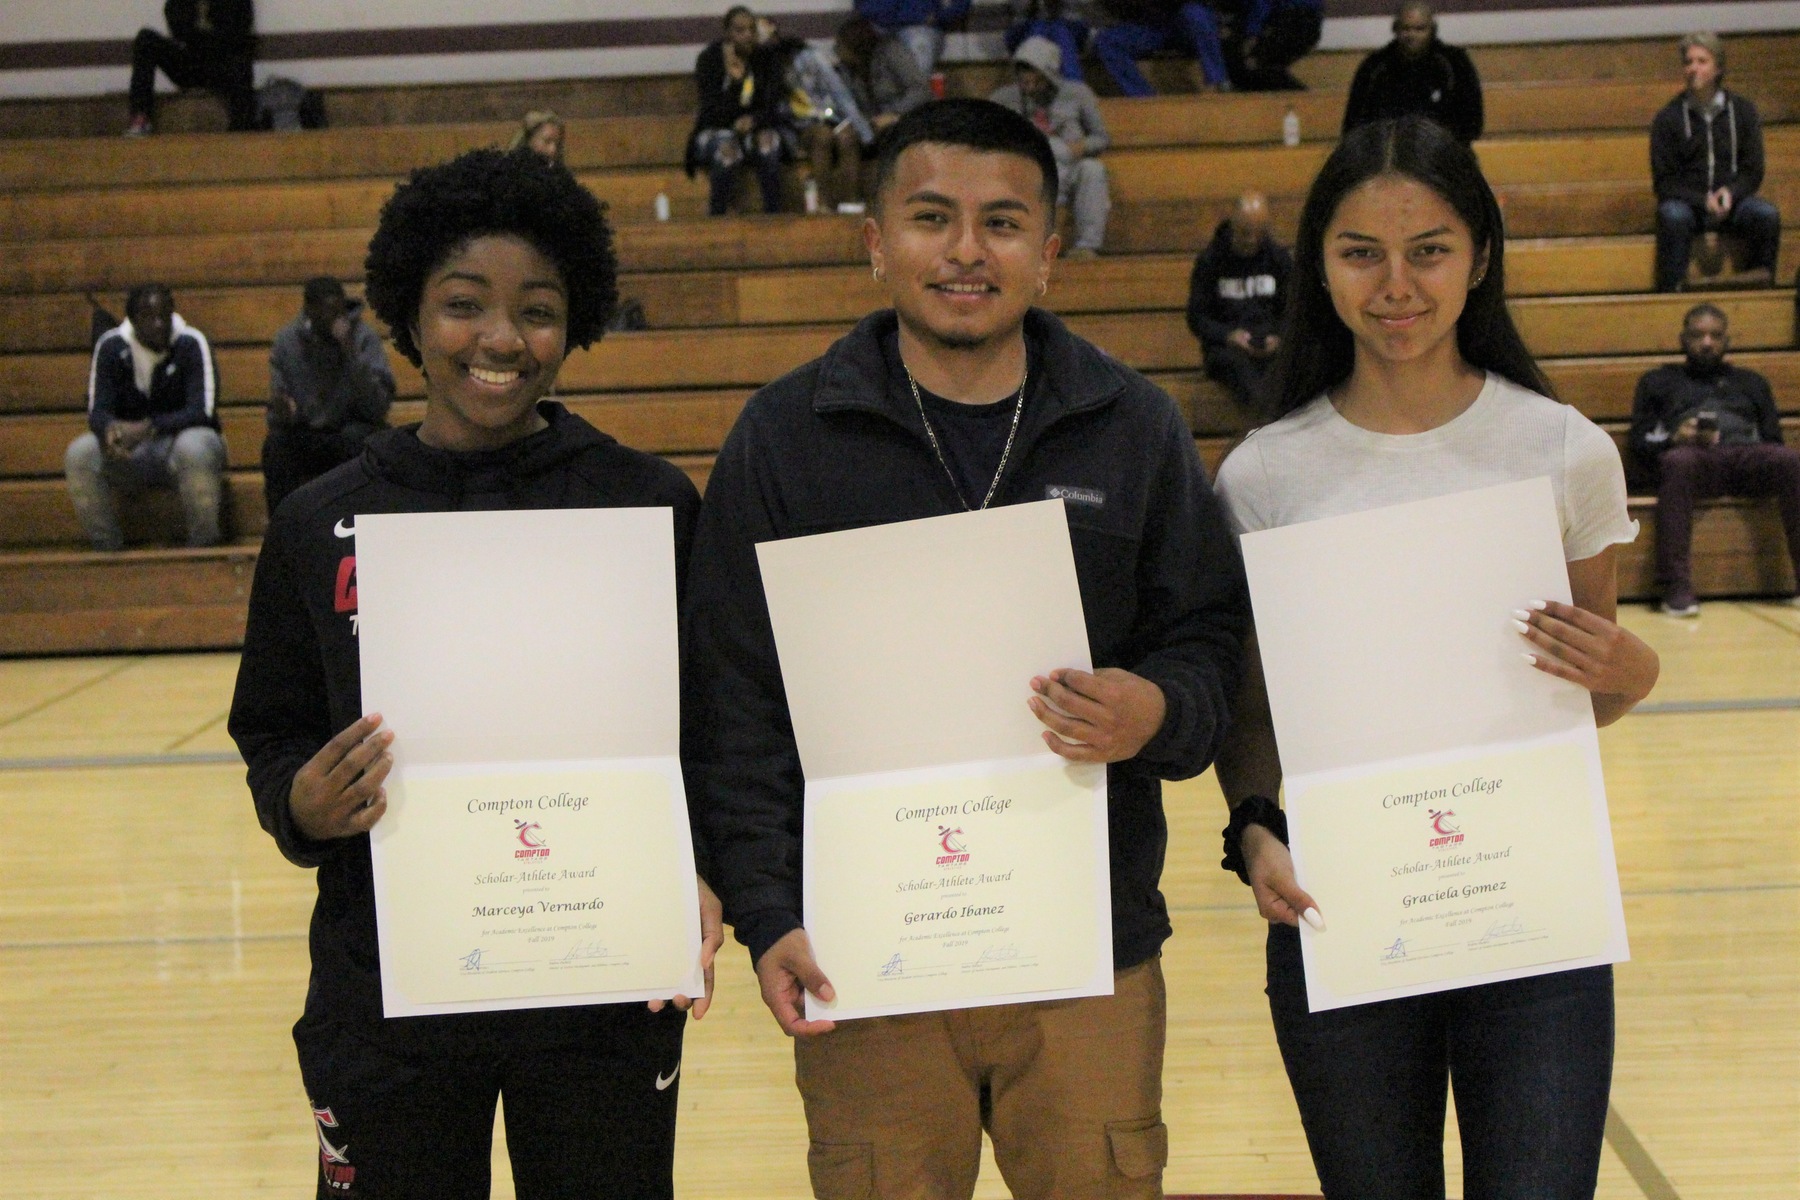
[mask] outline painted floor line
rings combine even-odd
[[[1764,697],[1759,698],[1657,702],[1641,704],[1631,710],[1631,715],[1648,715],[1800,709],[1800,697]]]
[[[0,771],[99,769],[153,766],[175,766],[241,764],[242,760],[237,751],[205,751],[207,752],[153,753],[130,755],[111,755],[59,756],[0,759]]]
[[[134,657],[121,662],[116,666],[80,683],[74,685],[57,694],[47,698],[15,715],[0,722],[0,728],[11,726],[42,712],[60,702],[109,680],[130,668],[142,659]]]
[[[26,950],[51,950],[219,945],[306,940],[306,932],[244,935],[222,935],[101,939],[77,939],[54,941],[30,941],[0,942],[0,952]]]
[[[1605,1127],[1605,1140],[1619,1157],[1648,1200],[1681,1200],[1679,1193],[1657,1166],[1646,1149],[1613,1106],[1609,1105]]]

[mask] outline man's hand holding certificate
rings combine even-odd
[[[1132,737],[1143,721],[1080,689],[1111,678],[1088,673],[1089,653],[1063,504],[1053,501],[762,544],[758,549],[797,744],[806,776],[804,855],[805,931],[792,934],[767,956],[802,967],[810,959],[786,953],[809,943],[830,994],[808,983],[807,1016],[834,1019],[1111,993],[1112,965],[1104,766],[1113,748],[1086,744]],[[791,1032],[816,1031],[794,1014]]]
[[[1529,662],[1510,614],[1537,600],[1569,602],[1569,586],[1549,483],[1539,479],[1244,535],[1242,539],[1285,786],[1292,854],[1298,884],[1324,910],[1326,926],[1300,928],[1313,1011],[1624,959],[1628,957],[1590,692]]]

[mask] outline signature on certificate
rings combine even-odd
[[[1397,938],[1394,942],[1385,948],[1381,956],[1381,961],[1395,961],[1405,959],[1407,955],[1406,942],[1405,938]]]
[[[904,966],[902,956],[896,952],[892,957],[883,964],[879,971],[879,976],[883,978],[901,976],[904,972]]]
[[[977,959],[978,964],[1008,961],[1020,958],[1020,952],[1016,945],[1008,945],[985,948]]]
[[[553,961],[563,963],[604,958],[608,956],[608,950],[606,946],[598,942],[576,943],[561,956]]]
[[[482,967],[483,950],[478,948],[459,959],[463,970],[469,972],[479,972]]]
[[[1490,940],[1518,936],[1527,932],[1523,920],[1518,918],[1493,924],[1482,938],[1478,939],[1475,944],[1480,945]]]

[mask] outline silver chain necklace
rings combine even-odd
[[[925,411],[917,383],[909,369],[903,363],[911,392],[933,451],[944,470],[960,503],[966,511],[974,511],[963,494],[961,487],[942,450],[939,440]],[[1015,409],[1000,461],[989,487],[979,506],[979,510],[985,510],[994,496],[1008,460],[1021,419],[1023,401],[1029,376],[1027,365],[1015,401]]]

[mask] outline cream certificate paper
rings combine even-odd
[[[700,994],[699,925],[692,846],[679,761],[679,714],[672,515],[669,509],[588,509],[497,512],[364,515],[354,525],[364,711],[379,712],[396,735],[387,813],[370,835],[385,1011],[387,1017],[655,999]]]
[[[1325,914],[1327,930],[1300,929],[1312,1011],[1628,959],[1628,951],[1597,739],[1588,692],[1530,667],[1509,614],[1536,599],[1570,601],[1552,484],[1541,478],[1244,535],[1242,542],[1281,759],[1296,872]]]
[[[1040,724],[1026,706],[1029,679],[1059,667],[1092,668],[1063,501],[1050,501],[761,544],[758,553],[795,734],[805,775],[804,920],[817,959],[838,993],[830,1006],[807,996],[809,1017],[839,1019],[1112,993],[1111,913],[1104,767],[1072,764],[1043,749]]]

